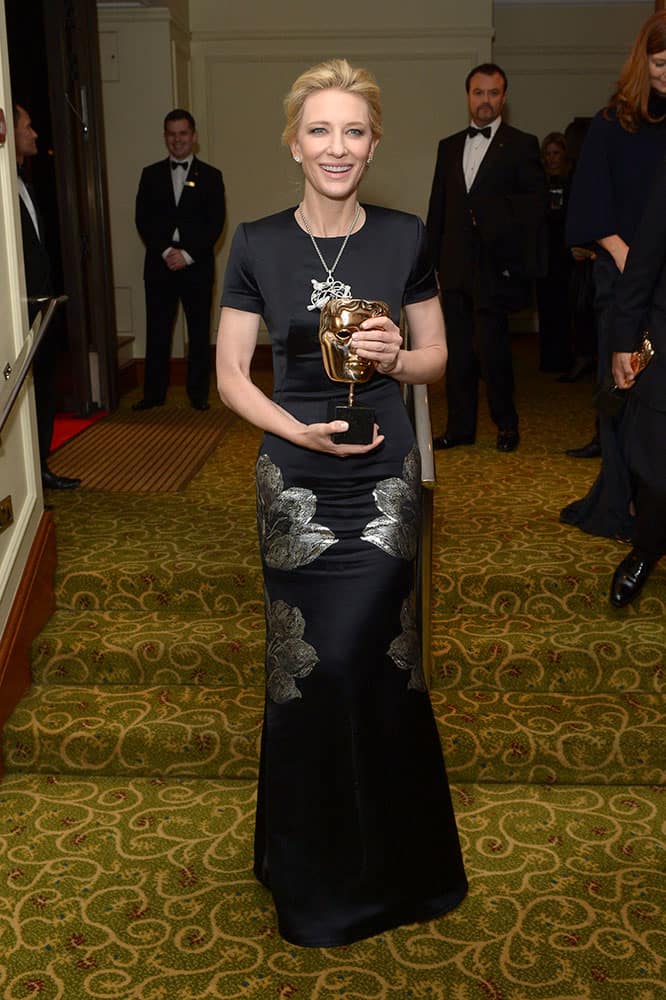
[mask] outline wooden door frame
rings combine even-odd
[[[58,206],[65,291],[68,295],[68,342],[75,396],[80,411],[93,409],[93,389],[90,370],[90,351],[94,352],[98,359],[101,407],[114,410],[118,402],[118,366],[113,273],[111,256],[97,15],[95,0],[49,0],[43,5],[45,34],[49,41],[47,48],[51,119],[56,169]]]

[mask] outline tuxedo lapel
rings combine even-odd
[[[36,231],[32,218],[23,198],[19,197],[21,213],[25,220],[25,224],[29,227],[29,231],[33,234],[34,240],[41,243],[44,238],[44,222],[35,195],[32,185],[24,180],[23,182],[33,207],[37,222],[38,231]]]
[[[160,173],[160,186],[164,193],[165,203],[171,206],[175,206],[175,199],[172,178],[172,170],[170,157],[163,161]]]
[[[23,199],[19,197],[19,203],[22,227],[23,237],[24,243],[29,235],[32,241],[39,241],[38,235],[35,229],[34,224],[27,207]],[[39,225],[39,216],[37,216],[38,222]]]
[[[466,134],[466,130],[454,136],[452,144],[453,148],[452,167],[452,179],[459,190],[465,195],[466,193],[466,186],[463,167],[463,157]]]
[[[197,158],[193,156],[191,164],[186,177],[181,195],[181,203],[184,198],[189,199],[193,190],[199,184],[199,166]]]

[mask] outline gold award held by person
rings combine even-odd
[[[347,405],[337,405],[332,400],[329,406],[329,420],[345,420],[350,427],[347,431],[332,435],[336,443],[368,444],[372,442],[375,419],[375,412],[372,408],[355,404],[354,399],[355,384],[369,382],[376,369],[372,361],[359,357],[351,348],[351,335],[358,331],[362,322],[368,318],[390,315],[389,307],[384,301],[372,301],[355,298],[332,298],[323,306],[320,319],[319,337],[324,367],[329,380],[349,384]]]

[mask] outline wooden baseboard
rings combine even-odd
[[[43,512],[37,531],[4,633],[0,639],[0,732],[3,725],[31,684],[30,653],[31,644],[52,615],[55,608],[54,579],[56,564],[55,528],[51,512]],[[0,778],[3,769],[0,746]]]
[[[118,387],[119,395],[123,396],[133,391],[139,384],[140,380],[136,361],[134,360],[118,369]],[[141,375],[141,382],[143,377],[143,369]]]

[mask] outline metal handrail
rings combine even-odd
[[[437,486],[431,426],[428,390],[426,385],[419,384],[410,387],[409,399],[416,441],[421,460],[421,525],[417,561],[417,607],[421,646],[421,664],[426,684],[430,687],[432,675],[432,624],[431,620],[432,594],[433,524],[434,518],[434,492]]]
[[[418,546],[416,572],[417,612],[421,649],[421,665],[426,684],[430,687],[432,676],[432,570],[433,548],[434,494],[437,485],[431,426],[428,386],[424,384],[403,385],[403,399],[409,409],[421,462],[421,527]],[[406,345],[410,337],[404,310],[401,319],[401,330]]]
[[[59,305],[67,301],[67,295],[62,295],[55,297],[41,297],[28,299],[29,304],[39,304],[46,308],[38,313],[19,354],[13,364],[8,362],[5,366],[0,377],[0,433],[7,420],[27,375],[37,350],[52,320],[54,314]]]
[[[433,489],[436,485],[436,477],[431,425],[428,386],[424,384],[412,385],[412,402],[414,429],[416,441],[421,457],[421,478],[423,487]]]

